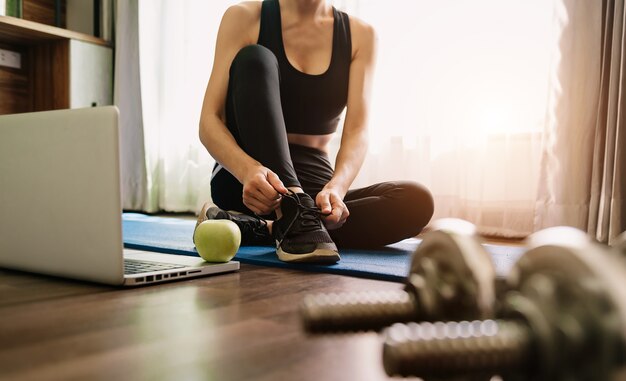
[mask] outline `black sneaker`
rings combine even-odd
[[[274,222],[272,233],[276,242],[278,258],[285,262],[301,262],[334,263],[340,260],[337,248],[320,218],[321,212],[316,206],[312,198],[307,193],[290,193],[283,196],[281,204],[282,217]]]
[[[241,232],[241,245],[250,246],[269,246],[274,245],[274,241],[267,227],[266,221],[262,219],[244,214],[239,212],[222,210],[214,204],[208,202],[204,204],[197,221],[196,227],[206,220],[219,220],[223,219],[232,221],[238,226]]]

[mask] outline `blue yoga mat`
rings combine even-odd
[[[242,246],[237,253],[235,259],[243,263],[266,266],[295,269],[306,271],[331,273],[358,276],[367,278],[403,282],[408,274],[411,256],[421,241],[413,238],[409,239],[375,250],[340,250],[341,260],[337,263],[332,265],[294,264],[285,263],[278,260],[274,248],[265,246]],[[186,219],[158,217],[135,213],[123,213],[123,232],[124,246],[128,248],[183,255],[199,256],[191,239],[196,221]],[[498,276],[505,276],[515,262],[523,252],[523,248],[518,247],[484,244],[485,248],[492,254]]]

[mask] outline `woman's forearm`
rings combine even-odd
[[[344,132],[336,159],[335,169],[333,176],[326,187],[337,189],[343,198],[357,175],[362,165],[367,152],[368,142],[367,132],[364,128],[357,131],[349,133]]]

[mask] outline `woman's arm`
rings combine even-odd
[[[240,49],[257,41],[254,31],[258,31],[260,8],[260,2],[248,2],[229,7],[223,17],[218,31],[213,68],[206,91],[200,119],[199,136],[201,141],[213,158],[225,168],[244,185],[244,204],[254,212],[260,214],[267,214],[278,206],[278,191],[287,192],[277,175],[244,152],[239,146],[230,132],[225,125],[225,107],[229,78],[229,70],[233,59]]]
[[[340,146],[336,159],[334,175],[317,197],[316,202],[325,214],[332,213],[323,220],[329,229],[339,228],[344,222],[350,213],[343,202],[343,198],[360,170],[366,154],[368,145],[367,126],[369,106],[376,55],[376,36],[373,28],[361,21],[351,18],[351,26],[354,49],[350,72],[347,109]]]

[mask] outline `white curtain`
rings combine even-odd
[[[372,108],[371,131],[371,152],[355,185],[359,186],[383,180],[410,179],[424,183],[433,193],[435,200],[435,218],[452,216],[466,219],[478,225],[482,233],[503,236],[524,236],[533,231],[543,131],[545,125],[550,72],[554,59],[558,26],[553,19],[554,1],[540,0],[402,1],[346,0],[347,10],[372,23],[379,36],[379,53]]]
[[[222,14],[233,1],[173,0],[139,0],[139,39],[143,125],[145,133],[147,194],[144,204],[145,210],[152,212],[160,210],[173,211],[196,211],[204,200],[209,197],[210,172],[213,161],[198,140],[199,117],[205,89],[210,74],[216,34]]]
[[[115,55],[114,100],[120,111],[119,125],[120,129],[121,183],[123,206],[124,210],[144,210],[144,202],[147,193],[144,139],[144,134],[142,117],[139,57],[138,12],[138,4],[137,0],[117,2]]]
[[[381,181],[407,179],[419,181],[431,189],[436,201],[435,217],[453,216],[467,219],[477,224],[483,232],[502,236],[522,236],[533,232],[544,130],[549,116],[547,110],[551,68],[558,60],[557,41],[560,25],[555,17],[555,4],[561,0],[395,0],[382,2],[378,0],[338,0],[333,2],[337,7],[374,25],[379,35],[379,51],[370,124],[371,149],[354,187]],[[208,196],[211,159],[197,139],[198,123],[202,99],[210,72],[216,34],[221,16],[227,7],[238,1],[170,0],[138,0],[141,111],[145,138],[147,191],[141,205],[145,211],[195,211]],[[337,150],[338,138],[333,141],[333,149]]]
[[[602,1],[570,0],[560,0],[556,9],[554,20],[559,27],[559,33],[557,37],[558,49],[558,61],[554,64],[551,79],[548,113],[545,131],[545,145],[542,157],[540,189],[537,201],[536,229],[565,224],[585,230],[588,226],[590,192],[591,188],[595,127],[598,116],[598,107],[602,54]]]
[[[210,196],[210,174],[213,161],[199,141],[198,128],[201,105],[211,69],[217,31],[221,17],[228,6],[238,2],[231,0],[214,1],[194,0],[126,0],[118,2],[117,19],[115,85],[115,102],[120,111],[123,209],[150,212],[160,211],[179,212],[195,211]]]

